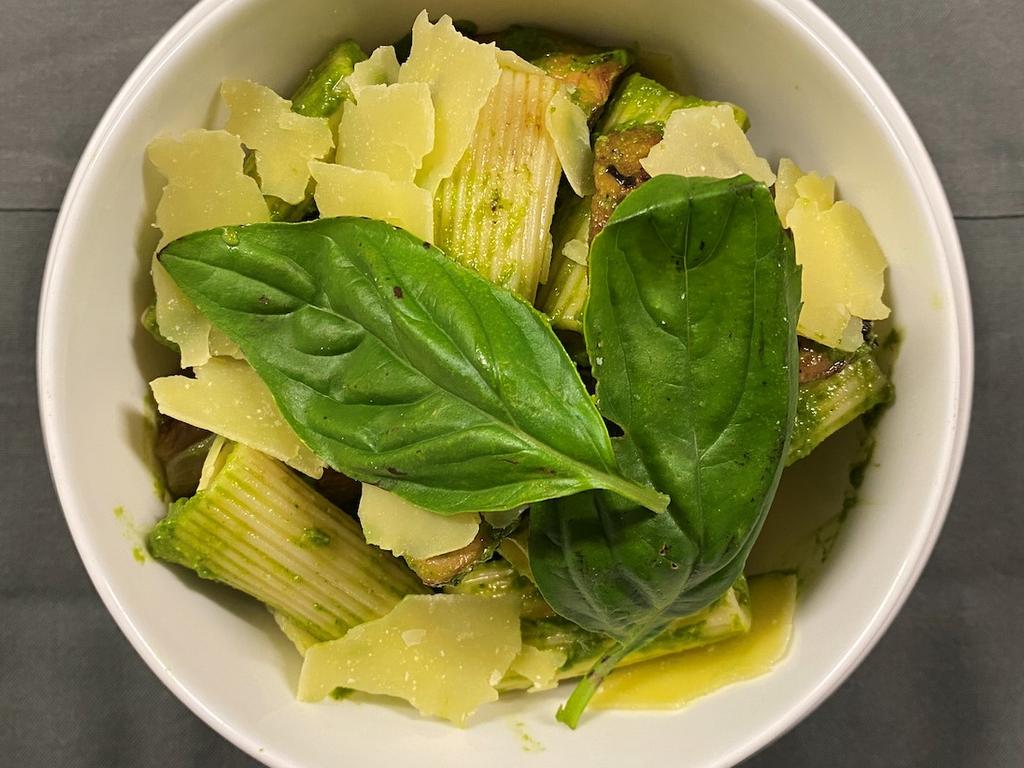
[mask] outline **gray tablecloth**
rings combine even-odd
[[[887,636],[843,688],[803,724],[750,761],[749,766],[862,766],[997,767],[1024,766],[1024,551],[1022,547],[1024,338],[1021,308],[1024,297],[1024,2],[1018,0],[826,0],[821,4],[868,54],[894,89],[919,128],[943,178],[960,228],[972,284],[978,339],[975,408],[967,460],[948,524],[922,580]],[[191,4],[188,0],[0,0],[0,599],[0,765],[29,767],[238,766],[255,764],[201,723],[167,692],[131,649],[102,607],[75,553],[51,487],[37,423],[34,372],[35,313],[44,255],[63,190],[89,134],[117,88],[152,44]]]

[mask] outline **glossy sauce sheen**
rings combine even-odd
[[[749,633],[731,640],[631,666],[614,672],[604,683],[593,700],[592,706],[602,709],[675,709],[729,684],[757,677],[769,671],[787,652],[792,632],[792,623],[796,597],[796,576],[772,574],[753,578],[750,582],[753,622]]]

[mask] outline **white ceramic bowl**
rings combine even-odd
[[[860,501],[818,583],[799,605],[794,643],[787,659],[768,676],[720,691],[674,714],[601,713],[576,734],[553,722],[552,711],[564,690],[495,704],[466,731],[413,717],[408,709],[379,706],[302,705],[292,699],[298,661],[259,606],[226,590],[201,584],[172,568],[133,560],[131,540],[162,513],[141,449],[148,438],[141,415],[147,377],[165,372],[167,363],[141,335],[137,319],[146,301],[148,256],[156,240],[148,225],[159,184],[144,167],[144,147],[154,135],[210,124],[218,85],[223,77],[250,77],[287,92],[331,41],[347,35],[373,46],[405,34],[424,0],[203,0],[165,36],[129,79],[96,130],[72,180],[54,234],[42,293],[38,360],[41,409],[49,460],[69,525],[96,588],[122,630],[162,681],[191,709],[239,747],[274,767],[379,764],[399,759],[425,768],[484,762],[497,766],[629,765],[684,760],[689,767],[733,765],[794,725],[833,691],[873,646],[907,596],[935,542],[955,484],[966,436],[972,377],[972,335],[967,285],[955,227],[937,176],[911,124],[879,76],[848,39],[807,0],[631,0],[627,2],[524,0],[514,3],[451,0],[430,10],[477,20],[485,30],[518,21],[558,27],[600,41],[641,41],[648,50],[672,53],[694,92],[741,103],[753,116],[752,142],[765,155],[793,154],[804,166],[836,174],[844,197],[862,208],[889,257],[891,294],[905,340],[894,376],[899,398],[881,423],[875,465],[867,475]],[[521,748],[521,727],[545,748],[526,756]],[[117,506],[127,511],[120,520],[110,513]]]

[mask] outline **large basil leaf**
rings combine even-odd
[[[668,514],[654,514],[602,492],[591,492],[535,505],[531,513],[530,564],[542,594],[558,613],[588,629],[608,634],[621,644],[580,685],[559,717],[574,726],[596,687],[621,656],[678,617],[697,611],[724,593],[739,574],[776,490],[795,413],[798,363],[795,326],[799,310],[799,276],[790,239],[780,225],[769,189],[745,176],[727,180],[662,176],[648,182],[624,200],[593,245],[590,257],[591,291],[584,324],[601,413],[624,430],[617,446],[621,464],[636,482],[650,482],[672,496]]]
[[[262,224],[216,229],[187,236],[166,247],[159,258],[182,290],[219,329],[236,342],[273,394],[283,414],[305,443],[336,470],[395,492],[417,504],[442,513],[503,510],[592,488],[609,489],[645,506],[664,509],[667,499],[651,489],[626,480],[618,473],[607,429],[572,364],[542,315],[514,296],[450,261],[439,250],[384,222],[340,217],[299,224]]]

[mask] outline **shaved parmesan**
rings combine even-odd
[[[435,110],[435,140],[433,149],[427,156],[416,180],[421,186],[434,194],[442,180],[450,177],[471,142],[480,113],[498,80],[500,69],[494,44],[482,45],[463,36],[455,28],[450,17],[445,15],[433,26],[424,10],[413,25],[413,41],[410,56],[399,72],[399,83],[425,82],[430,88]]]
[[[578,196],[583,197],[594,193],[594,181],[593,174],[594,156],[590,141],[590,130],[587,117],[581,108],[572,101],[565,87],[561,87],[554,95],[545,116],[545,124],[548,132],[551,137],[565,176],[573,190]]]
[[[496,55],[499,66],[504,69],[522,72],[526,74],[545,74],[544,70],[528,61],[512,51],[501,49],[496,49]]]
[[[835,201],[835,179],[831,177],[822,177],[813,172],[807,175],[794,161],[783,157],[779,163],[779,168],[775,188],[776,208],[783,225],[787,226],[788,214],[797,200],[802,198],[810,201],[823,211],[830,208]]]
[[[239,138],[224,131],[197,130],[186,133],[179,139],[164,137],[153,140],[147,150],[148,158],[167,181],[156,209],[156,225],[162,232],[159,248],[187,234],[220,226],[237,225],[270,220],[269,211],[256,182],[243,173],[244,154]],[[179,289],[164,268],[153,258],[152,273],[156,297],[155,309],[157,323],[163,335],[179,346],[182,367],[202,366],[210,357],[211,325]]]
[[[510,667],[510,673],[517,675],[527,680],[531,683],[530,691],[548,690],[557,686],[559,680],[558,676],[567,659],[567,655],[565,651],[556,648],[542,649],[529,645],[524,645],[519,655],[515,658]]]
[[[363,484],[358,513],[364,536],[367,542],[400,556],[407,556],[416,560],[422,560],[455,551],[467,546],[475,539],[480,527],[480,516],[475,513],[452,515],[440,515],[412,504],[397,495],[368,484]]]
[[[793,233],[797,262],[802,268],[802,307],[797,330],[800,335],[826,345],[850,351],[857,348],[863,341],[860,331],[860,319],[883,319],[890,314],[882,300],[886,259],[869,226],[859,211],[849,203],[839,202],[824,209],[814,200],[802,197],[794,204],[787,217],[788,224]],[[815,184],[807,188],[811,191],[821,192]]]
[[[367,59],[354,65],[353,72],[346,78],[346,82],[357,100],[362,89],[372,85],[389,85],[397,83],[399,75],[399,63],[393,46],[383,46],[374,50]]]
[[[796,182],[804,175],[804,171],[790,158],[781,158],[779,162],[775,185],[775,204],[781,223],[786,226],[788,214],[799,196],[796,187]]]
[[[194,369],[196,378],[173,376],[156,379],[150,385],[159,411],[166,415],[258,450],[282,461],[309,476],[319,477],[323,470],[323,462],[305,446],[283,418],[269,390],[247,362],[222,358],[214,358]]]
[[[869,226],[857,209],[845,202],[835,203],[835,179],[812,173],[806,173],[789,158],[781,158],[775,192],[777,210],[781,220],[793,232],[797,262],[802,266],[802,307],[798,325],[798,334],[831,347],[851,351],[863,344],[862,319],[884,319],[890,312],[882,301],[886,260]]]
[[[524,512],[528,507],[523,507],[512,510],[485,512],[481,513],[481,517],[494,529],[500,531],[513,528],[518,523]]]
[[[223,467],[229,451],[224,450],[233,444],[221,435],[217,435],[210,446],[202,466],[200,477],[196,491],[202,491],[209,487],[218,473]]]
[[[178,346],[182,368],[201,366],[211,358],[209,342],[212,326],[193,303],[183,294],[169,274],[154,256],[152,260],[151,270],[155,293],[155,305],[156,321],[162,335]]]
[[[323,158],[329,154],[334,144],[328,119],[303,116],[291,111],[291,101],[282,98],[269,88],[249,81],[229,80],[221,85],[221,94],[231,113],[226,128],[237,135],[248,148],[254,151],[263,193],[294,204],[304,199],[309,179],[308,164],[310,160]]]
[[[483,704],[498,699],[496,687],[520,652],[519,598],[438,594],[407,596],[386,616],[351,628],[344,637],[308,648],[301,673],[298,694],[302,701],[318,701],[338,687],[404,698],[425,715],[437,716],[461,725]]]
[[[256,182],[243,173],[244,153],[239,138],[225,131],[196,130],[184,134],[180,140],[162,136],[151,142],[147,149],[148,159],[167,180],[156,210],[156,225],[163,233],[159,247],[187,234],[220,226],[237,225],[270,220],[269,211]]]
[[[387,174],[377,171],[361,170],[333,164],[312,162],[309,169],[317,183],[315,199],[322,217],[359,216],[385,221],[402,228],[427,241],[433,240],[433,202],[430,193],[410,182],[393,181]]]
[[[775,182],[775,176],[766,160],[757,156],[743,131],[736,122],[733,107],[724,105],[703,106],[680,109],[672,113],[666,123],[663,140],[653,147],[646,159],[641,160],[642,167],[652,176],[671,174],[690,177],[730,178],[741,174],[745,174],[770,186]]]
[[[584,267],[588,266],[589,260],[589,246],[585,241],[578,239],[573,239],[566,243],[561,253],[568,259]]]
[[[242,360],[244,356],[237,344],[230,339],[227,335],[215,327],[211,327],[209,338],[209,352],[211,356],[224,356],[231,357]]]
[[[812,172],[801,177],[796,183],[796,188],[799,198],[810,201],[821,210],[825,210],[831,207],[835,202],[835,180],[832,176],[823,178],[816,173]]]
[[[389,85],[372,85],[361,88],[357,103],[346,105],[343,111],[338,132],[339,141],[336,156],[336,163],[356,169],[378,171],[386,174],[394,181],[413,182],[423,160],[434,144],[434,111],[429,88],[424,82]]]

